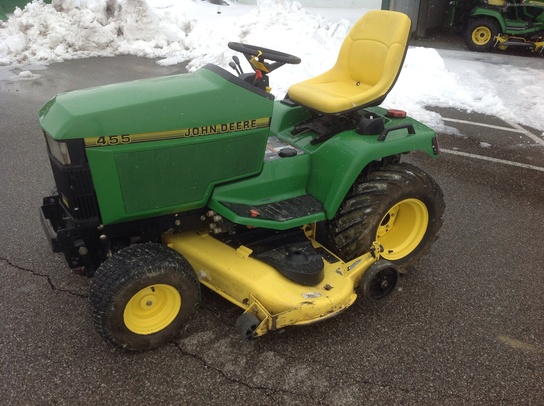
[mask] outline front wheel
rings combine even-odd
[[[442,218],[445,207],[442,191],[436,182],[422,170],[409,164],[401,163],[388,165],[373,170],[367,175],[358,179],[344,200],[335,217],[327,223],[328,238],[334,251],[342,258],[348,261],[369,251],[375,240],[383,247],[382,257],[395,265],[401,273],[405,273],[418,262],[420,258],[429,252],[443,222]]]
[[[121,250],[101,265],[91,282],[90,304],[94,325],[101,336],[112,345],[131,351],[141,351],[150,349],[171,341],[182,332],[200,300],[200,284],[194,271],[188,262],[179,254],[163,245],[149,243],[133,245]]]
[[[495,38],[500,34],[500,28],[497,22],[488,18],[479,18],[470,22],[465,31],[465,35],[464,36],[466,45],[471,51],[484,52],[489,52],[493,50],[496,40]]]

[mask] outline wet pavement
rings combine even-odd
[[[253,341],[244,341],[235,333],[234,324],[242,310],[204,289],[202,304],[181,340],[142,354],[127,354],[110,348],[93,329],[87,306],[89,280],[69,272],[60,255],[51,253],[37,216],[42,197],[50,192],[53,182],[37,115],[41,106],[58,92],[120,81],[183,72],[183,67],[160,67],[153,61],[128,56],[63,62],[41,70],[31,69],[42,77],[11,81],[9,69],[0,69],[0,115],[2,147],[0,162],[0,322],[3,327],[0,337],[0,400],[9,405],[48,404],[188,404],[336,405],[351,404],[394,405],[542,404],[544,389],[544,280],[541,260],[544,218],[544,145],[538,131],[491,117],[449,109],[436,109],[455,130],[439,136],[443,152],[437,160],[415,152],[405,158],[430,173],[443,188],[447,206],[440,237],[414,273],[402,277],[396,293],[379,305],[359,301],[338,317],[315,325],[276,331]]]

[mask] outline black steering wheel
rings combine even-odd
[[[235,42],[229,42],[227,46],[231,49],[242,53],[250,63],[254,70],[264,70],[264,73],[268,73],[286,64],[299,64],[302,60],[295,56],[285,53],[257,46]],[[272,63],[267,62],[267,60],[271,61]]]

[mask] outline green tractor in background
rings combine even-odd
[[[2,0],[0,7],[0,21],[4,20],[5,22],[8,18],[7,13],[11,13],[16,9],[14,8],[18,7],[23,10],[27,4],[31,2],[31,0]],[[47,4],[51,4],[51,0],[42,0]]]
[[[398,110],[385,110],[379,106],[393,86],[403,65],[411,23],[406,14],[378,10],[367,13],[354,25],[343,44],[335,66],[324,74],[291,86],[285,99],[276,100],[270,91],[268,74],[285,64],[299,64],[299,57],[243,43],[229,43],[230,48],[243,54],[253,70],[245,74],[236,55],[231,63],[238,76],[211,64],[192,73],[136,81],[59,94],[41,109],[40,114],[57,191],[43,200],[40,220],[54,252],[63,252],[69,267],[82,269],[91,277],[90,306],[94,325],[101,336],[112,345],[134,351],[150,349],[179,336],[199,303],[202,284],[244,310],[234,327],[246,339],[288,326],[308,324],[337,315],[361,296],[368,300],[380,300],[395,290],[399,273],[408,272],[431,247],[443,222],[444,202],[441,189],[425,171],[401,161],[402,155],[419,150],[435,158],[439,152],[436,132]]]
[[[470,18],[465,30],[464,36],[467,47],[472,51],[489,52],[496,48],[503,50],[510,48],[524,48],[542,54],[544,47],[544,0],[536,0],[510,1],[504,0],[487,0],[473,9],[470,14]]]

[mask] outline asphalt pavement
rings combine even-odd
[[[0,402],[5,405],[163,404],[182,405],[218,404],[301,405],[540,405],[544,404],[544,280],[542,262],[544,227],[544,143],[537,130],[505,122],[499,118],[437,108],[452,130],[439,136],[443,152],[437,160],[415,152],[405,158],[430,173],[443,188],[447,207],[439,239],[414,272],[402,277],[396,293],[379,305],[359,300],[340,316],[311,326],[284,329],[246,342],[233,329],[241,310],[210,291],[204,290],[202,305],[180,340],[147,353],[129,354],[110,348],[93,329],[87,305],[89,279],[70,272],[60,254],[52,254],[42,231],[38,215],[41,199],[54,187],[44,141],[38,122],[38,109],[58,92],[115,82],[182,72],[183,66],[161,67],[151,60],[127,56],[70,61],[30,70],[42,76],[16,81],[12,75],[29,68],[0,67],[0,115],[2,147],[0,157],[0,326]]]

